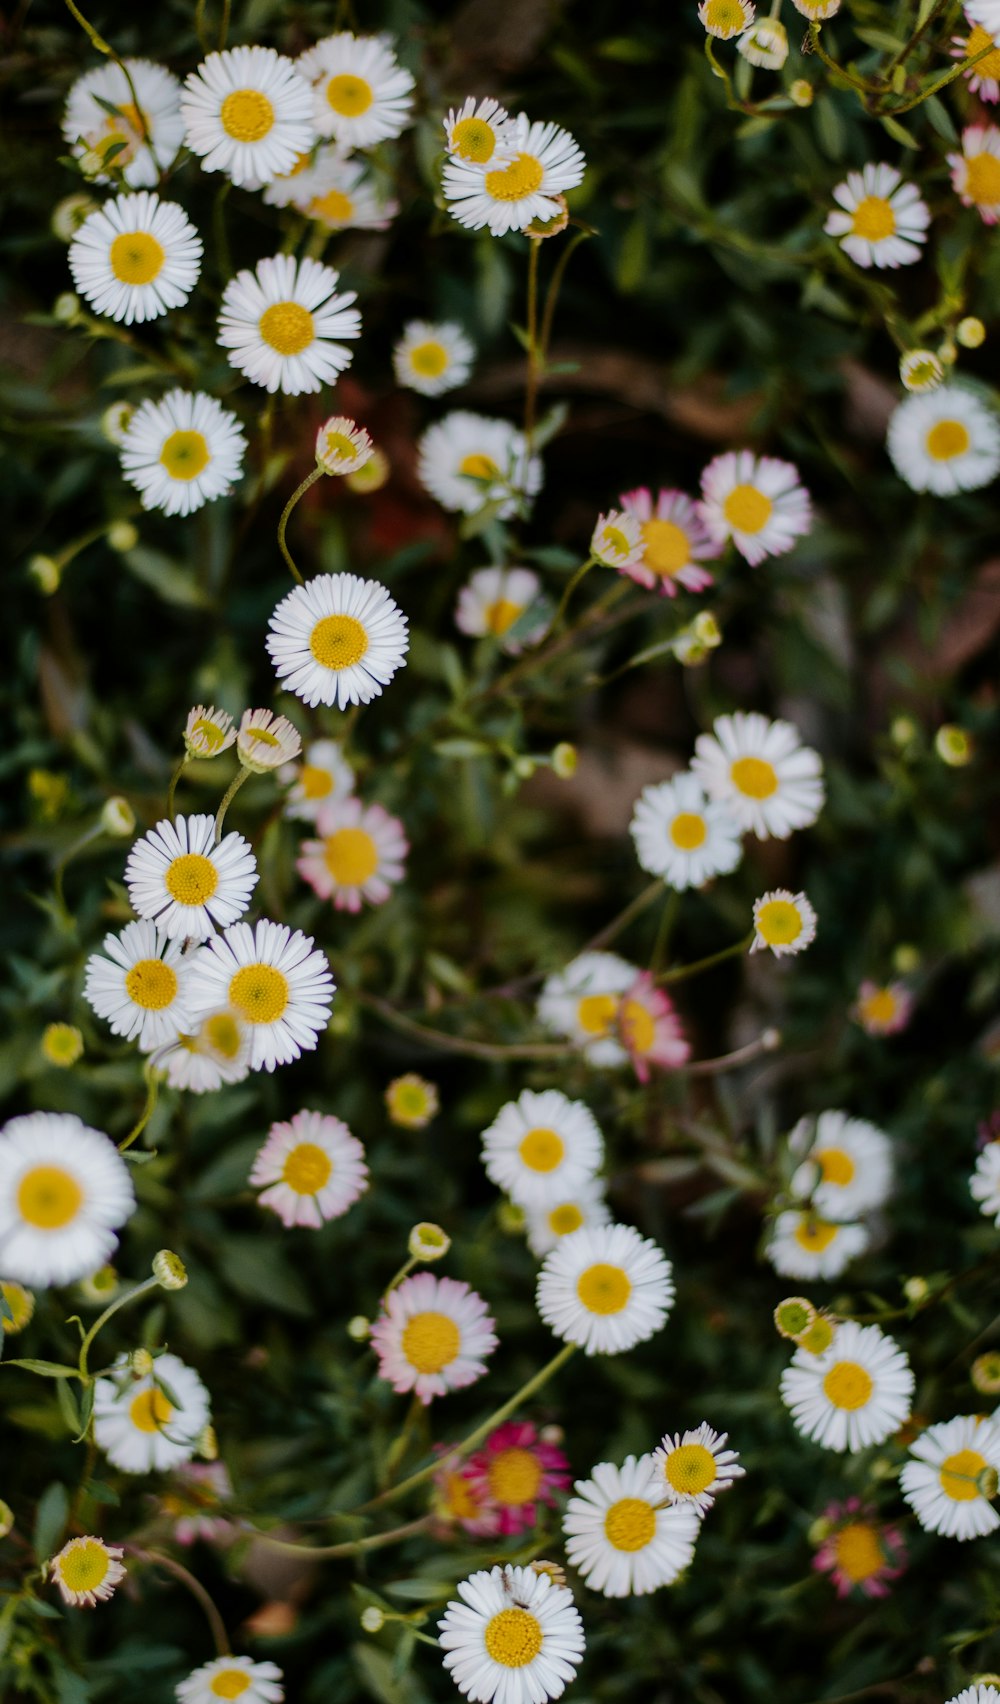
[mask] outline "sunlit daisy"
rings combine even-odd
[[[640,523],[634,514],[622,509],[599,515],[591,537],[590,554],[596,561],[617,571],[630,573],[643,559],[643,533]]]
[[[493,1320],[483,1299],[463,1282],[422,1272],[407,1277],[385,1297],[382,1312],[371,1329],[371,1342],[379,1361],[379,1376],[388,1381],[396,1392],[412,1391],[425,1404],[451,1390],[469,1386],[486,1373],[486,1360],[497,1345]]]
[[[205,503],[227,494],[240,476],[247,442],[235,415],[223,409],[215,399],[205,394],[173,389],[159,401],[146,400],[132,414],[123,436],[120,453],[123,476],[140,492],[144,509],[160,509],[168,515],[193,513]]]
[[[222,298],[218,338],[232,366],[269,391],[293,395],[317,392],[350,365],[354,353],[343,342],[360,336],[361,322],[353,291],[338,293],[339,272],[313,259],[279,255],[259,261],[254,271],[243,269],[227,284]]]
[[[406,1073],[388,1084],[384,1097],[390,1120],[394,1125],[404,1128],[420,1129],[426,1127],[439,1110],[440,1102],[436,1085],[415,1073]]]
[[[869,1599],[889,1596],[890,1584],[905,1571],[906,1550],[901,1530],[880,1520],[875,1509],[864,1505],[859,1498],[851,1497],[843,1503],[829,1504],[818,1524],[824,1534],[813,1562],[814,1570],[830,1575],[840,1599],[856,1592]]]
[[[129,1169],[109,1138],[71,1114],[36,1112],[10,1120],[0,1131],[0,1266],[5,1277],[37,1289],[70,1283],[91,1273],[108,1261],[118,1243],[116,1232],[134,1212],[135,1201]]]
[[[258,1203],[276,1213],[286,1227],[299,1226],[318,1228],[325,1222],[341,1217],[368,1187],[369,1175],[362,1146],[342,1120],[331,1115],[301,1110],[288,1121],[272,1124],[267,1140],[254,1159],[249,1184],[261,1190]]]
[[[398,384],[423,395],[436,396],[463,385],[470,375],[475,354],[474,346],[457,323],[416,320],[408,323],[393,350],[393,367]]]
[[[657,1245],[626,1225],[612,1225],[604,1227],[587,1227],[564,1237],[546,1258],[539,1273],[536,1294],[538,1311],[557,1337],[583,1347],[586,1353],[619,1354],[660,1331],[675,1300],[671,1265]]]
[[[300,211],[328,231],[338,231],[348,229],[385,230],[398,212],[398,203],[386,195],[383,181],[373,175],[362,160],[346,159],[337,146],[321,149],[310,169],[296,180],[290,202]]]
[[[880,1036],[898,1033],[906,1027],[912,1013],[914,1001],[912,994],[905,984],[898,982],[881,984],[866,979],[860,985],[856,1001],[849,1014],[869,1035]]]
[[[865,1252],[870,1242],[870,1232],[861,1224],[832,1222],[819,1216],[812,1210],[791,1209],[778,1213],[764,1253],[776,1272],[784,1276],[807,1279],[831,1279],[840,1275],[851,1261]]]
[[[321,899],[332,899],[335,910],[360,911],[363,902],[373,905],[383,904],[389,897],[393,886],[403,879],[409,846],[401,822],[378,804],[365,807],[357,797],[326,803],[315,823],[318,838],[303,841],[296,864],[297,871]]]
[[[374,446],[368,431],[347,417],[335,416],[326,421],[317,434],[316,445],[316,460],[326,473],[337,476],[357,471],[369,461],[374,453]]]
[[[601,1167],[604,1153],[603,1137],[591,1111],[583,1102],[572,1100],[557,1089],[540,1091],[524,1090],[516,1100],[506,1103],[482,1136],[482,1160],[490,1180],[523,1208],[542,1209],[572,1198],[576,1191],[587,1184]]]
[[[792,1178],[792,1189],[799,1195],[808,1196],[817,1212],[832,1221],[849,1221],[884,1204],[890,1193],[892,1181],[891,1140],[873,1124],[835,1109],[801,1119],[788,1137],[790,1153],[804,1158]]]
[[[588,1226],[601,1227],[610,1223],[611,1217],[600,1180],[593,1178],[576,1190],[572,1199],[563,1199],[548,1207],[525,1208],[525,1226],[529,1248],[536,1258],[542,1258],[555,1248],[562,1238]]]
[[[785,720],[770,721],[758,712],[738,713],[716,717],[711,734],[702,734],[697,737],[691,768],[710,798],[724,801],[742,830],[752,832],[759,838],[787,838],[792,831],[810,826],[817,819],[825,799],[821,760],[816,752],[801,744],[797,730]]]
[[[974,1172],[969,1182],[970,1193],[979,1204],[980,1210],[985,1216],[994,1218],[994,1222],[1000,1227],[1000,1141],[990,1141],[978,1155]]]
[[[661,1490],[652,1483],[649,1458],[627,1457],[619,1469],[610,1463],[597,1464],[590,1479],[576,1482],[563,1517],[567,1557],[590,1588],[608,1597],[642,1596],[673,1582],[691,1562],[701,1523],[694,1508],[664,1505]]]
[[[457,410],[429,427],[419,440],[417,474],[423,485],[447,511],[474,514],[488,504],[496,504],[498,519],[509,519],[517,513],[522,500],[535,495],[542,485],[542,464],[538,456],[527,457],[524,435],[508,421]]]
[[[639,865],[652,874],[661,876],[667,886],[678,891],[703,885],[715,876],[735,870],[742,856],[741,831],[725,801],[707,801],[698,778],[686,772],[669,781],[645,787],[636,803],[630,826]]]
[[[173,822],[165,818],[131,847],[123,878],[133,907],[140,917],[154,920],[167,937],[201,940],[234,922],[246,910],[258,879],[256,861],[248,843],[237,832],[229,832],[215,845],[215,818],[209,815],[178,815]]]
[[[962,74],[969,88],[983,103],[996,104],[1000,99],[1000,46],[993,45],[1000,36],[1000,5],[994,4],[992,8],[994,15],[994,26],[992,30],[984,28],[982,23],[972,21],[974,6],[967,6],[966,11],[971,25],[967,36],[953,36],[952,59],[976,59],[977,63]]]
[[[771,70],[779,70],[786,61],[789,49],[788,36],[785,27],[777,17],[755,20],[745,32],[741,34],[737,43],[737,52],[752,65]]]
[[[853,171],[832,191],[839,208],[829,215],[824,226],[826,233],[841,238],[840,245],[853,261],[862,267],[891,268],[912,264],[919,261],[931,215],[915,186],[904,182],[899,172],[890,165],[868,162],[861,172]]]
[[[924,1529],[963,1541],[986,1535],[1000,1526],[1000,1516],[994,1506],[1000,1472],[1000,1429],[995,1420],[970,1414],[930,1426],[910,1446],[911,1460],[904,1466],[900,1479],[901,1492]]]
[[[549,614],[543,610],[540,617],[522,625],[522,619],[538,598],[541,588],[539,577],[532,570],[522,567],[488,567],[475,572],[460,591],[455,611],[455,622],[460,631],[472,637],[493,636],[506,654],[515,655],[541,638],[549,627]],[[517,636],[508,636],[516,625]]]
[[[288,817],[314,822],[322,808],[328,803],[350,796],[354,786],[354,772],[344,757],[341,746],[334,740],[318,740],[305,747],[302,764],[281,773],[280,780],[290,783],[283,812]]]
[[[151,1373],[137,1378],[130,1369],[129,1358],[122,1355],[108,1375],[95,1381],[94,1440],[114,1465],[126,1473],[160,1472],[192,1457],[211,1414],[209,1395],[199,1376],[172,1353],[158,1355]]]
[[[739,35],[749,27],[755,17],[755,7],[750,0],[701,0],[698,9],[698,16],[708,34],[718,39],[727,40]]]
[[[550,1575],[522,1566],[510,1565],[478,1571],[457,1585],[458,1599],[450,1600],[439,1624],[439,1644],[445,1653],[444,1664],[460,1692],[476,1704],[545,1704],[561,1696],[579,1666],[585,1643],[581,1621],[568,1588],[554,1582]]]
[[[816,913],[804,893],[793,894],[789,890],[779,889],[764,894],[753,903],[754,938],[750,948],[751,953],[768,948],[776,957],[796,954],[806,949],[815,938],[817,922]]]
[[[1000,129],[993,125],[973,125],[962,130],[961,152],[948,154],[947,159],[952,171],[952,186],[966,207],[975,207],[986,225],[995,225],[1000,217]]]
[[[348,573],[318,575],[294,589],[279,602],[270,618],[266,645],[281,684],[311,706],[336,704],[342,710],[352,703],[367,703],[378,696],[404,662],[409,644],[407,619],[382,584]]]
[[[557,1445],[545,1441],[531,1422],[508,1421],[492,1432],[481,1449],[467,1460],[465,1471],[474,1495],[481,1494],[484,1502],[490,1505],[494,1518],[490,1530],[494,1535],[511,1536],[530,1529],[537,1524],[540,1507],[555,1507],[555,1493],[570,1485],[569,1463],[565,1454]]]
[[[639,524],[643,552],[636,562],[621,569],[638,583],[672,597],[680,586],[695,593],[713,584],[713,576],[704,566],[704,561],[718,556],[723,546],[702,519],[700,508],[684,493],[671,489],[658,489],[655,498],[649,488],[639,488],[622,494],[622,509]]]
[[[70,1605],[95,1607],[99,1601],[107,1601],[113,1596],[115,1588],[128,1572],[121,1561],[125,1551],[120,1547],[107,1545],[103,1539],[95,1536],[84,1536],[70,1539],[47,1565],[48,1577],[55,1582],[64,1602]]]
[[[797,539],[809,533],[813,521],[810,499],[793,464],[773,457],[756,457],[750,450],[717,455],[705,468],[701,477],[702,498],[698,510],[706,530],[720,547],[730,540],[748,563],[755,566],[768,557],[783,555],[792,549]]]
[[[191,959],[182,957],[182,942],[170,938],[150,921],[129,923],[119,934],[109,933],[104,939],[103,954],[92,954],[86,964],[84,996],[95,1012],[107,1021],[112,1033],[134,1040],[145,1053],[165,1044],[179,1030],[184,1029],[192,1013],[186,990],[190,981]]]
[[[670,1504],[689,1506],[701,1517],[711,1508],[718,1493],[731,1487],[735,1479],[746,1475],[736,1451],[726,1448],[728,1433],[719,1434],[703,1421],[697,1428],[663,1438],[659,1447],[646,1460],[649,1472],[649,1483],[657,1502],[665,1497]]]
[[[87,217],[74,236],[67,255],[76,290],[97,313],[129,325],[154,319],[185,303],[199,276],[203,242],[181,207],[145,190],[115,197]]]
[[[482,168],[507,162],[515,151],[514,144],[516,125],[507,112],[495,99],[488,97],[477,102],[476,96],[468,96],[459,109],[450,109],[444,121],[445,147],[452,159]]]
[[[264,708],[244,710],[238,730],[236,742],[240,763],[253,773],[264,773],[286,766],[301,753],[301,738],[298,731],[291,722]]]
[[[463,227],[477,230],[487,226],[494,236],[523,230],[535,220],[545,223],[557,217],[562,208],[557,198],[583,181],[585,158],[573,136],[553,123],[530,122],[525,114],[519,114],[509,141],[512,158],[505,164],[490,163],[484,171],[480,164],[450,157],[443,170],[442,193],[449,211]]]
[[[155,186],[162,171],[171,163],[183,139],[184,125],[180,110],[181,84],[162,66],[144,59],[126,58],[120,62],[105,62],[77,79],[69,91],[62,122],[62,134],[77,159],[89,154],[109,155],[107,170],[87,174],[96,182],[109,182],[119,172],[130,189]]]
[[[291,60],[269,47],[243,46],[210,54],[186,80],[181,103],[188,147],[200,158],[204,171],[222,171],[236,184],[256,189],[292,167],[298,157],[312,146],[316,133],[312,118],[312,91]]]
[[[284,1672],[272,1661],[257,1662],[246,1656],[227,1655],[212,1660],[194,1671],[175,1688],[178,1704],[219,1704],[219,1700],[239,1700],[239,1704],[280,1704],[285,1697],[282,1681]]]
[[[192,1004],[206,1013],[230,1009],[251,1029],[250,1068],[272,1070],[315,1048],[319,1034],[327,1027],[334,988],[326,954],[314,948],[313,938],[271,921],[262,919],[254,927],[240,922],[212,939],[197,957],[192,978]]]
[[[796,1351],[790,1366],[783,1372],[780,1388],[782,1400],[790,1410],[799,1432],[827,1449],[854,1453],[883,1441],[897,1431],[910,1416],[914,1377],[906,1357],[892,1338],[885,1335],[877,1325],[863,1326],[849,1320],[839,1326],[832,1346],[817,1356],[801,1348]]]
[[[975,392],[956,384],[945,384],[928,394],[907,397],[898,406],[890,419],[886,447],[897,473],[912,489],[944,496],[981,488],[993,481],[1000,469],[1000,423],[994,410]]]
[[[186,1031],[178,1035],[172,1048],[162,1061],[170,1087],[197,1093],[214,1092],[223,1086],[244,1080],[250,1073],[252,1029],[239,1014],[227,1008],[206,1013]]]
[[[615,954],[604,952],[588,952],[580,955],[561,971],[547,978],[542,988],[537,1009],[538,1018],[544,1027],[580,1046],[592,1064],[603,1067],[613,1067],[627,1063],[628,1054],[618,1035],[617,1024],[622,995],[635,984],[637,968]]]
[[[313,89],[313,117],[316,128],[323,137],[332,137],[345,148],[367,150],[382,141],[398,136],[410,122],[414,81],[410,73],[401,67],[383,36],[359,36],[345,30],[324,38],[300,56],[296,64]]]
[[[189,711],[183,735],[186,752],[191,759],[208,759],[219,755],[235,743],[236,733],[233,719],[228,713],[213,706],[208,707],[198,704]]]

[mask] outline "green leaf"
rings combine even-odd
[[[133,576],[151,589],[165,602],[175,606],[193,608],[211,608],[213,601],[191,572],[183,568],[161,552],[140,545],[119,557]]]
[[[56,1391],[59,1407],[69,1433],[76,1435],[81,1433],[82,1423],[81,1415],[72,1391],[65,1378],[59,1378],[56,1382]]]
[[[959,134],[949,111],[943,101],[936,94],[927,97],[923,103],[923,109],[935,130],[945,140],[956,145],[959,141]]]
[[[890,136],[905,147],[911,149],[917,149],[920,145],[918,139],[898,121],[890,116],[883,116],[881,120],[883,127]]]
[[[32,1359],[9,1359],[4,1364],[18,1367],[34,1372],[42,1377],[56,1378],[77,1377],[78,1368],[69,1365],[42,1360]]]
[[[62,1482],[52,1482],[43,1493],[37,1505],[33,1537],[33,1550],[37,1561],[42,1562],[56,1551],[65,1529],[69,1511],[69,1494]]]
[[[490,755],[491,747],[482,741],[455,737],[435,742],[432,749],[440,756],[459,759],[470,759]]]
[[[306,1317],[312,1312],[308,1290],[277,1243],[269,1242],[259,1234],[245,1236],[227,1236],[218,1246],[219,1273],[231,1288],[247,1299],[281,1311]]]

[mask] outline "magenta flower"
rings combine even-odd
[[[471,1490],[492,1508],[494,1516],[493,1534],[503,1536],[515,1535],[536,1526],[540,1505],[554,1506],[556,1491],[567,1488],[571,1481],[568,1458],[556,1445],[543,1439],[531,1422],[508,1422],[492,1432],[482,1449],[469,1458],[466,1469]]]

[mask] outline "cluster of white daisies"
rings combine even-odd
[[[797,1204],[778,1211],[766,1247],[767,1257],[779,1274],[802,1279],[832,1279],[842,1273],[849,1262],[867,1251],[873,1235],[866,1217],[878,1213],[890,1196],[893,1179],[891,1138],[873,1124],[837,1109],[801,1119],[788,1136],[788,1153],[794,1165],[788,1192]]]

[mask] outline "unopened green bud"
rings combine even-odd
[[[360,1625],[366,1633],[373,1635],[381,1631],[385,1624],[385,1615],[379,1607],[374,1605],[365,1606],[360,1617]]]
[[[14,1525],[14,1518],[13,1513],[8,1504],[0,1499],[0,1538],[6,1537],[10,1532]]]
[[[52,310],[53,316],[60,324],[71,325],[81,318],[81,305],[79,297],[74,292],[64,292],[57,297]]]
[[[346,1327],[348,1336],[355,1342],[364,1343],[368,1341],[371,1331],[371,1322],[366,1316],[356,1315],[351,1318]]]
[[[930,1293],[930,1287],[925,1279],[918,1276],[907,1278],[903,1285],[903,1292],[908,1302],[915,1304],[921,1303],[926,1300]]]
[[[412,1228],[408,1241],[408,1249],[412,1258],[425,1262],[433,1262],[446,1255],[451,1245],[451,1240],[441,1227],[431,1222],[420,1222]]]
[[[973,743],[970,736],[965,730],[954,724],[944,724],[938,730],[934,739],[935,750],[941,761],[951,767],[964,767],[971,761],[973,753]]]
[[[577,748],[569,742],[560,742],[553,750],[551,756],[551,764],[556,775],[562,779],[568,779],[576,772],[578,757]]]
[[[188,1284],[187,1270],[178,1256],[170,1250],[161,1250],[153,1257],[152,1270],[161,1287],[167,1290],[180,1290]]]
[[[35,554],[28,560],[27,571],[35,581],[40,591],[46,596],[51,596],[58,590],[61,579],[61,565],[49,555]]]
[[[112,523],[109,527],[106,535],[109,546],[118,553],[125,553],[135,548],[139,541],[140,536],[137,528],[128,520],[119,520]]]
[[[101,811],[101,825],[105,833],[113,837],[122,838],[131,836],[135,832],[136,822],[135,815],[128,801],[123,796],[113,796],[105,801]]]
[[[131,1352],[129,1363],[133,1374],[137,1377],[146,1377],[153,1372],[155,1364],[152,1354],[146,1348],[139,1348]]]

